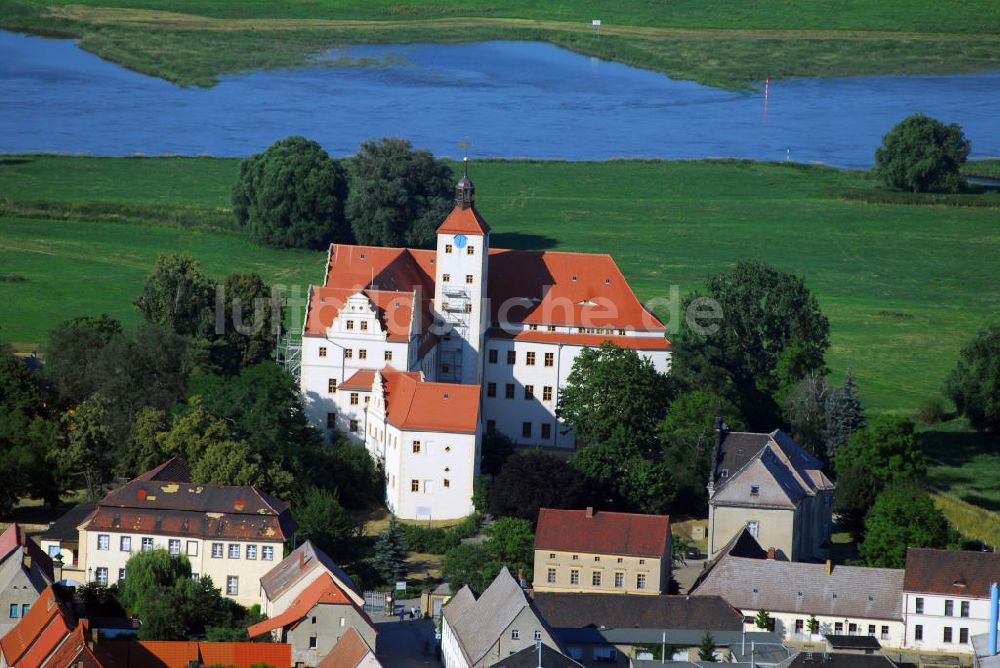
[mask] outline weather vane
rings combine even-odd
[[[464,156],[464,160],[467,161],[468,159],[468,149],[473,145],[469,141],[467,135],[464,140],[457,145],[463,150]]]

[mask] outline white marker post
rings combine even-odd
[[[597,37],[599,38],[600,34],[600,29],[603,22],[599,19],[594,19],[592,22],[592,26]]]

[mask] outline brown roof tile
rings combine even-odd
[[[669,516],[596,511],[588,516],[588,510],[566,510],[542,508],[539,512],[535,544],[535,549],[543,549],[561,551],[656,557],[662,557],[666,554],[670,532]]]
[[[944,550],[921,548],[911,548],[907,550],[903,588],[905,591],[949,595],[960,597],[988,598],[990,583],[1000,581],[1000,554],[989,552]]]
[[[571,593],[545,592],[539,591],[534,593],[534,605],[552,628],[573,628],[604,627],[622,629],[628,628],[722,630],[740,631],[744,615],[719,596],[690,597],[686,596]]]

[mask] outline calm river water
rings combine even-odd
[[[543,43],[495,42],[454,45],[360,46],[345,51],[350,57],[373,56],[388,65],[359,68],[322,66],[227,76],[211,89],[183,88],[109,64],[77,48],[74,42],[0,33],[0,152],[59,152],[103,155],[162,154],[242,156],[261,150],[275,140],[294,133],[316,139],[333,155],[350,155],[364,139],[386,135],[404,136],[439,155],[460,156],[458,144],[468,137],[475,157],[521,157],[587,160],[629,157],[683,158],[726,157],[823,162],[845,167],[868,167],[882,135],[904,116],[917,111],[961,125],[973,144],[974,156],[1000,156],[1000,71],[973,75],[807,79],[772,82],[766,106],[763,92],[731,92],[671,79],[663,75],[585,57]]]

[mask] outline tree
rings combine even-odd
[[[454,591],[467,585],[477,593],[483,592],[500,572],[502,565],[492,558],[483,544],[469,544],[463,543],[448,550],[442,561],[441,573],[443,578],[448,581]]]
[[[385,583],[393,583],[404,579],[407,573],[406,559],[407,553],[403,532],[396,522],[396,518],[392,516],[388,527],[378,535],[374,545],[372,565]]]
[[[670,396],[670,384],[666,376],[656,371],[649,359],[639,356],[635,350],[619,348],[607,341],[598,348],[584,348],[574,361],[566,385],[560,394],[556,411],[558,417],[572,426],[578,439],[591,443],[607,441],[619,427],[624,428],[643,450],[651,452],[656,439],[657,427],[665,416]]]
[[[489,475],[496,475],[500,473],[506,461],[515,451],[515,444],[507,435],[499,431],[493,431],[485,433],[482,439],[482,454],[480,466],[482,473]]]
[[[709,631],[705,631],[698,651],[699,661],[708,662],[715,662],[715,645],[713,636]]]
[[[845,445],[853,434],[865,427],[866,421],[863,408],[857,395],[857,387],[854,380],[852,370],[849,368],[843,384],[841,388],[833,388],[827,393],[826,406],[825,458],[827,462],[834,462],[838,451]]]
[[[237,374],[241,369],[272,359],[277,342],[278,330],[283,319],[283,302],[256,273],[242,274],[229,274],[222,287],[223,297],[223,314],[216,313],[216,334],[222,338],[218,347],[220,365],[230,375]],[[222,331],[217,330],[221,323]]]
[[[298,535],[301,540],[311,540],[322,550],[338,561],[347,561],[354,555],[357,541],[364,525],[352,517],[343,507],[331,491],[310,486],[305,493],[302,505],[296,509],[296,518],[298,522]]]
[[[755,617],[755,627],[765,630],[771,630],[774,621],[768,611],[760,609]]]
[[[536,523],[539,507],[560,508],[577,508],[586,506],[590,498],[586,479],[582,473],[567,462],[565,458],[535,450],[528,450],[511,456],[495,479],[489,491],[489,510],[496,517],[517,517]]]
[[[123,334],[121,322],[105,314],[97,317],[79,317],[62,322],[48,333],[48,344],[45,349],[44,377],[54,385],[63,402],[69,405],[79,404],[99,389],[99,379],[95,369],[101,357],[100,352],[113,340]]]
[[[825,440],[827,433],[827,406],[831,389],[825,378],[815,372],[811,372],[793,387],[785,400],[782,412],[790,426],[793,438],[808,451],[821,460],[826,458],[827,452]]]
[[[810,633],[814,635],[819,633],[820,625],[818,620],[813,613],[811,614],[807,621],[807,627]]]
[[[898,190],[917,192],[939,191],[944,192],[960,192],[965,184],[959,172],[971,150],[971,144],[957,124],[946,125],[939,121],[918,113],[906,118],[891,129],[883,138],[882,144],[876,151],[872,172],[885,186]]]
[[[606,440],[592,444],[578,451],[571,460],[574,467],[582,472],[605,507],[647,513],[660,513],[665,511],[673,501],[676,491],[671,474],[658,453],[650,453],[623,426],[619,426]]]
[[[859,554],[867,566],[902,569],[905,565],[907,547],[943,548],[947,545],[949,536],[947,523],[943,515],[935,506],[929,495],[912,482],[893,484],[882,492],[865,519],[865,537],[858,547]]]
[[[912,421],[901,417],[883,416],[874,420],[867,429],[855,433],[838,454],[835,463],[839,488],[835,500],[835,510],[841,515],[842,523],[856,538],[860,538],[865,526],[864,517],[882,491],[889,484],[917,480],[926,473],[926,460],[919,446]]]
[[[434,246],[436,229],[445,218],[451,207],[450,197],[454,179],[452,171],[443,161],[435,160],[432,154],[425,150],[414,151],[409,141],[396,138],[384,138],[379,141],[365,141],[349,163],[350,186],[346,209],[357,243],[365,245],[429,248]]]
[[[695,390],[679,394],[668,406],[667,416],[659,426],[659,438],[663,451],[663,461],[677,488],[676,506],[694,513],[704,513],[707,507],[707,484],[711,467],[711,455],[716,439],[716,416],[720,414],[729,429],[735,431],[743,429],[742,419],[737,408],[731,401],[709,391]]]
[[[532,522],[528,520],[508,517],[498,519],[492,526],[485,529],[489,538],[485,543],[485,547],[490,558],[502,566],[506,566],[515,577],[521,572],[529,584],[532,580],[534,545],[535,536]]]
[[[146,606],[157,597],[153,595],[159,587],[172,587],[181,578],[191,578],[191,564],[185,555],[174,557],[160,547],[155,549],[135,553],[128,560],[125,567],[127,576],[119,587],[118,600],[129,613],[144,619],[143,613]]]
[[[67,435],[65,449],[52,452],[51,456],[57,465],[63,468],[68,476],[76,477],[83,482],[91,500],[99,500],[104,484],[111,480],[113,469],[113,450],[110,438],[111,433],[107,423],[109,401],[103,395],[95,394],[83,403],[73,412],[64,415],[63,422]]]
[[[232,204],[237,223],[256,242],[277,248],[323,248],[334,242],[350,242],[351,236],[343,214],[347,190],[346,174],[342,166],[328,155],[317,142],[298,136],[292,136],[274,143],[262,153],[253,155],[241,163],[238,178],[232,189]]]
[[[972,425],[978,429],[989,429],[995,432],[1000,432],[1000,324],[994,324],[980,331],[961,351],[958,363],[947,379],[945,392],[954,401],[959,412],[967,417]]]
[[[122,463],[129,472],[145,472],[157,466],[171,457],[162,446],[163,439],[161,435],[169,431],[171,427],[170,422],[165,411],[148,406],[142,408],[136,416],[130,430],[126,450],[126,460]]]
[[[143,292],[134,303],[147,321],[162,326],[179,335],[200,338],[210,338],[214,328],[214,285],[204,276],[199,265],[190,255],[184,254],[159,255],[152,274],[147,278]]]
[[[774,397],[810,372],[825,370],[824,356],[829,346],[829,323],[803,279],[757,261],[741,261],[731,270],[707,278],[705,293],[693,292],[683,302],[688,316],[682,320],[680,333],[674,340],[674,366],[672,372],[691,387],[710,390],[734,400],[751,429],[772,430],[778,418],[778,406]],[[696,314],[709,310],[718,315],[718,319],[705,319]]]

